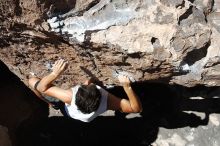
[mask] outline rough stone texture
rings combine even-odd
[[[34,142],[43,142],[54,145],[50,140],[60,140],[56,136],[63,132],[63,128],[68,132],[62,135],[60,143],[66,142],[68,146],[75,135],[79,141],[87,137],[90,142],[90,136],[94,136],[94,128],[97,135],[103,138],[115,136],[115,142],[119,141],[122,145],[130,142],[135,145],[144,136],[154,145],[181,145],[206,144],[219,145],[219,115],[212,115],[219,112],[219,96],[213,97],[204,97],[205,99],[198,102],[188,102],[191,108],[186,111],[197,111],[200,102],[202,108],[201,112],[210,114],[210,121],[207,127],[202,126],[196,129],[184,128],[182,127],[204,125],[208,123],[196,115],[187,113],[187,121],[183,111],[178,116],[174,115],[159,119],[162,125],[153,126],[155,121],[145,121],[150,118],[131,115],[129,120],[109,116],[111,113],[106,113],[107,117],[101,117],[89,126],[61,117],[61,122],[52,116],[60,114],[56,111],[49,109],[51,118],[47,119],[47,123],[38,129],[33,130],[38,122],[48,116],[48,109],[37,100],[32,98],[33,94],[20,80],[27,84],[27,79],[31,73],[41,77],[49,73],[54,62],[60,58],[65,58],[69,63],[69,67],[54,84],[60,85],[64,88],[68,88],[76,84],[81,83],[88,77],[93,77],[107,85],[118,84],[117,80],[114,76],[115,71],[127,74],[137,81],[144,81],[151,80],[168,84],[179,84],[185,86],[194,86],[200,84],[207,86],[220,86],[220,47],[219,43],[220,37],[220,2],[216,0],[112,0],[2,0],[0,4],[0,58],[18,78],[11,75],[9,71],[3,72],[6,68],[0,64],[0,89],[1,93],[0,104],[0,124],[7,127],[13,145],[17,139],[28,146]],[[159,99],[170,105],[169,95]],[[192,126],[194,118],[202,122]],[[206,104],[216,109],[210,111]],[[129,135],[131,128],[136,135]],[[162,90],[151,90],[155,93]],[[64,136],[69,136],[67,142]],[[125,133],[120,133],[122,128]],[[31,143],[26,143],[27,138]],[[160,133],[157,137],[159,127]],[[213,136],[212,140],[208,134]],[[176,130],[166,130],[175,128]],[[133,136],[138,139],[133,140]],[[48,141],[38,141],[39,139]]]
[[[167,146],[171,145],[178,146],[190,146],[197,145],[206,146],[204,145],[211,146],[218,146],[220,143],[220,141],[217,139],[215,138],[219,136],[219,126],[220,116],[216,114],[212,114],[211,116],[210,114],[210,121],[208,124],[208,126],[199,126],[198,128],[184,127],[186,128],[175,129],[171,131],[167,129],[163,128],[160,128],[160,135],[159,133],[157,140],[151,145],[156,146],[162,146],[160,145]]]
[[[211,60],[214,61],[208,52],[219,57],[218,48],[214,47],[214,51],[209,51],[215,44],[213,39],[219,36],[219,32],[213,33],[215,28],[209,25],[217,17],[216,15],[211,17],[207,23],[206,17],[216,13],[212,11],[213,1],[195,1],[191,2],[186,0],[174,1],[128,1],[113,1],[103,0],[87,11],[81,16],[72,17],[62,20],[50,20],[51,27],[57,32],[67,33],[71,35],[70,40],[76,40],[83,43],[100,44],[118,48],[122,51],[121,52],[125,51],[127,55],[125,62],[128,66],[132,66],[133,69],[122,67],[123,70],[133,73],[133,77],[137,80],[149,80],[149,75],[154,79],[166,77],[170,77],[170,83],[176,83],[188,86],[193,86],[197,84],[205,84],[209,86],[219,85],[219,80],[212,80],[207,79],[206,75],[207,70],[212,71],[215,67],[209,66],[208,68],[204,65]],[[135,59],[129,56],[129,54],[134,54]],[[138,58],[139,65],[134,64]],[[63,23],[64,27],[56,27]],[[187,68],[181,66],[183,65],[189,66]],[[91,55],[95,56],[92,51],[91,50]],[[215,74],[216,78],[218,78],[218,74]],[[161,66],[157,65],[159,61]],[[139,74],[136,75],[133,70]],[[217,60],[214,64],[218,64]],[[216,26],[218,23],[214,22]],[[172,72],[179,72],[176,74]],[[161,73],[159,76],[157,72]]]
[[[117,84],[118,82],[113,76],[114,71],[127,72],[131,77],[137,81],[154,80],[164,82],[168,84],[178,84],[186,86],[194,86],[198,84],[203,84],[207,86],[213,86],[220,85],[219,72],[219,47],[218,42],[220,34],[218,19],[219,5],[218,1],[208,0],[198,1],[180,0],[176,1],[168,0],[148,0],[128,1],[124,0],[118,1],[103,0],[77,1],[70,0],[64,1],[39,1],[35,0],[21,1],[8,1],[0,5],[1,30],[0,43],[1,48],[0,52],[1,60],[7,64],[8,67],[26,83],[30,72],[34,73],[40,77],[50,72],[51,65],[60,57],[62,57],[69,61],[69,67],[60,79],[64,83],[63,87],[68,87],[76,83],[80,83],[87,78],[92,76],[106,84]],[[57,32],[56,34],[49,30]]]

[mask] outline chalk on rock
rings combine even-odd
[[[135,82],[135,80],[133,76],[135,75],[132,74],[124,71],[120,71],[114,70],[112,74],[112,76],[116,78],[120,75],[122,75],[127,76],[130,80],[131,82]]]
[[[47,22],[51,24],[52,23],[56,22],[57,21],[57,17],[53,17],[53,18],[47,20]]]

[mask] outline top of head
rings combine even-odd
[[[78,90],[76,94],[76,98],[75,103],[77,107],[82,113],[87,114],[88,114],[97,110],[99,106],[101,98],[101,94],[99,90],[95,87],[97,86],[93,84],[88,84],[90,85],[81,85]]]

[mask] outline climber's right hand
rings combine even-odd
[[[57,60],[53,66],[52,71],[53,69],[52,74],[53,74],[57,76],[59,76],[66,68],[68,64],[68,62],[63,59],[59,59],[61,60]]]
[[[129,78],[127,76],[123,75],[118,75],[119,82],[123,85],[121,86],[126,86],[126,87],[130,86],[130,82],[131,83]]]

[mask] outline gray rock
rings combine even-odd
[[[19,44],[15,43],[11,49],[2,48],[0,54],[3,61],[9,65],[11,70],[17,74],[25,82],[29,72],[34,72],[37,76],[42,76],[50,72],[45,65],[48,61],[52,63],[59,57],[65,57],[71,64],[70,69],[65,72],[62,79],[66,84],[63,86],[67,87],[73,83],[78,83],[90,76],[98,78],[105,84],[117,84],[118,82],[112,75],[113,70],[119,70],[131,73],[136,81],[155,80],[160,80],[165,77],[170,80],[165,82],[170,84],[174,83],[186,86],[193,86],[200,84],[211,86],[219,85],[219,76],[212,70],[217,70],[218,59],[214,59],[219,55],[219,46],[218,42],[220,34],[219,33],[217,10],[219,6],[218,2],[210,0],[197,1],[183,0],[149,0],[136,0],[138,1],[126,0],[106,0],[92,1],[76,1],[73,9],[67,12],[61,10],[65,5],[59,7],[61,12],[53,18],[46,20],[55,34],[42,31],[41,35],[37,35],[36,31],[32,30],[25,31],[15,35],[14,32],[8,36],[21,36],[14,38],[12,37],[13,41],[18,40]],[[8,34],[2,36],[2,45],[7,44]],[[182,64],[184,61],[187,67]],[[19,69],[15,66],[19,64]],[[52,46],[55,42],[56,47]],[[45,21],[41,26],[45,25]],[[28,61],[28,65],[24,63]]]

